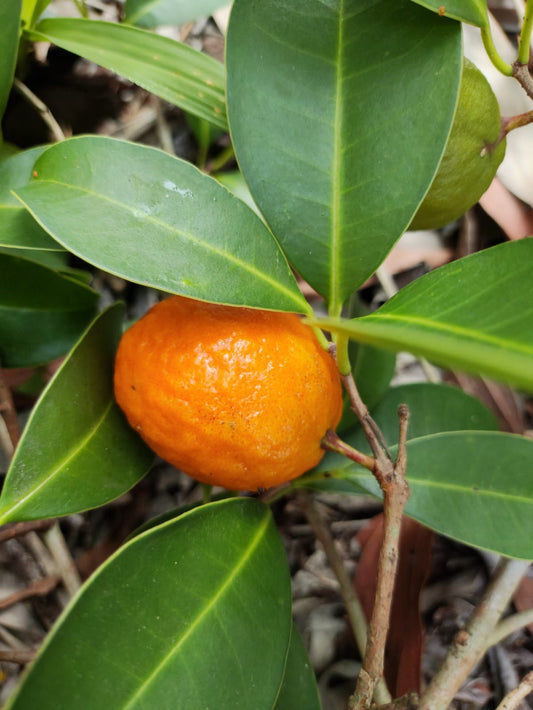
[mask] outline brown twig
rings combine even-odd
[[[13,663],[19,665],[25,665],[32,661],[37,652],[37,649],[0,649],[0,662],[4,662]]]
[[[17,77],[13,81],[13,88],[29,103],[35,108],[40,115],[44,123],[49,127],[51,138],[54,142],[59,142],[65,139],[65,135],[61,127],[46,104],[38,97],[22,82]]]
[[[399,554],[399,539],[404,508],[409,496],[409,488],[405,478],[407,458],[406,453],[406,443],[409,412],[406,404],[399,407],[400,433],[397,458],[394,464],[383,451],[376,451],[376,464],[374,472],[382,490],[384,499],[384,519],[383,540],[379,558],[376,591],[372,615],[368,629],[368,640],[362,669],[359,675],[355,691],[349,702],[349,710],[365,710],[370,707],[376,683],[383,676],[385,647],[388,629]]]
[[[330,566],[339,584],[340,592],[344,602],[352,630],[362,657],[365,653],[367,638],[367,624],[365,614],[335,543],[328,526],[324,520],[311,494],[306,491],[299,491],[299,502],[303,509],[316,537],[322,545]],[[390,703],[391,697],[382,678],[375,689],[374,698],[379,704]]]
[[[20,439],[20,429],[11,391],[5,378],[3,368],[0,366],[0,414],[4,419],[13,449],[15,449]]]
[[[53,576],[49,576],[38,579],[25,588],[0,599],[0,610],[2,611],[20,602],[33,597],[40,596],[46,596],[59,584],[60,578],[57,574]]]
[[[373,457],[366,455],[343,442],[333,430],[328,430],[328,431],[322,441],[322,448],[342,455],[362,466],[368,470],[373,471],[375,466],[375,460]]]
[[[533,671],[531,671],[523,678],[518,687],[508,693],[498,706],[497,710],[515,710],[521,701],[527,697],[533,690]]]
[[[515,61],[512,66],[513,71],[513,75],[517,80],[523,88],[529,97],[533,99],[533,78],[530,73],[528,65],[519,61]]]
[[[490,635],[511,599],[529,565],[528,561],[504,558],[500,563],[481,601],[477,606],[464,629],[458,632],[439,671],[434,677],[420,699],[419,710],[447,710],[455,695],[467,678],[472,669],[484,653]]]
[[[49,529],[54,521],[52,520],[38,520],[40,521],[19,522],[21,523],[8,524],[0,529],[0,543],[13,538],[21,536],[33,531],[41,531]]]

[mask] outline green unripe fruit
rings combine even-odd
[[[500,131],[501,121],[498,103],[490,85],[484,76],[469,60],[464,59],[458,103],[447,145],[436,175],[427,194],[410,224],[409,229],[431,229],[444,226],[462,215],[477,202],[490,185],[505,154],[505,139],[496,145]]]

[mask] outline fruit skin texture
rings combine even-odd
[[[458,103],[448,142],[436,175],[428,192],[408,228],[414,230],[439,228],[457,219],[475,204],[488,188],[505,154],[505,139],[492,149],[500,133],[501,121],[498,103],[490,85],[484,76],[473,63],[464,58]]]
[[[333,359],[320,345],[312,332],[297,315],[206,303],[174,295],[157,304],[123,335],[117,352],[114,379],[115,395],[130,424],[159,456],[199,481],[235,490],[254,490],[270,487],[295,478],[316,465],[325,453],[319,444],[326,431],[338,424],[342,411],[342,396],[339,375]]]

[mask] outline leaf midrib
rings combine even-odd
[[[298,312],[302,312],[302,300],[298,299],[294,293],[250,264],[239,259],[233,255],[215,247],[210,243],[199,239],[191,233],[179,229],[148,214],[143,213],[143,223],[151,223],[196,245],[228,261],[262,281],[289,298],[298,306]],[[42,177],[36,184],[44,184],[57,185],[65,189],[81,193],[114,205],[129,213],[133,212],[135,208],[128,204],[92,190],[60,181]],[[49,231],[23,198],[16,195],[22,201],[40,224]],[[69,249],[59,237],[53,236],[57,241]]]
[[[110,398],[109,402],[103,410],[101,415],[97,417],[94,423],[88,430],[85,435],[77,440],[75,445],[70,450],[68,455],[64,456],[51,472],[28,492],[25,496],[9,507],[0,514],[0,522],[6,515],[10,516],[16,510],[22,506],[32,497],[36,494],[67,466],[93,437],[104,422],[113,404],[114,400]],[[14,468],[16,467],[16,459],[13,460]],[[21,451],[25,447],[21,447]]]
[[[159,674],[179,651],[183,645],[204,620],[234,581],[245,565],[252,556],[254,551],[262,540],[269,522],[269,516],[265,514],[263,522],[258,528],[254,536],[251,540],[247,548],[243,553],[237,565],[231,570],[226,579],[190,625],[182,636],[173,646],[151,673],[130,698],[126,700],[124,705],[122,705],[122,710],[128,710],[132,708],[136,702],[149,687]]]
[[[374,316],[366,316],[361,319],[362,325],[365,322],[371,325],[380,325],[379,321],[389,321],[401,327],[404,325],[414,325],[422,328],[425,330],[434,330],[439,331],[447,335],[455,335],[468,339],[470,343],[489,344],[507,349],[510,348],[515,351],[522,352],[527,355],[533,356],[533,347],[515,340],[509,340],[502,337],[491,335],[482,331],[468,328],[467,327],[413,315],[403,315],[381,314]],[[364,332],[364,326],[362,332]]]

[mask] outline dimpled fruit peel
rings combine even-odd
[[[337,427],[342,411],[342,395],[339,375],[333,359],[320,345],[313,332],[297,315],[213,304],[173,295],[160,302],[123,334],[116,357],[114,381],[116,399],[131,425],[159,456],[199,481],[235,490],[254,490],[270,487],[293,479],[316,465],[324,454],[321,441],[327,430]]]

